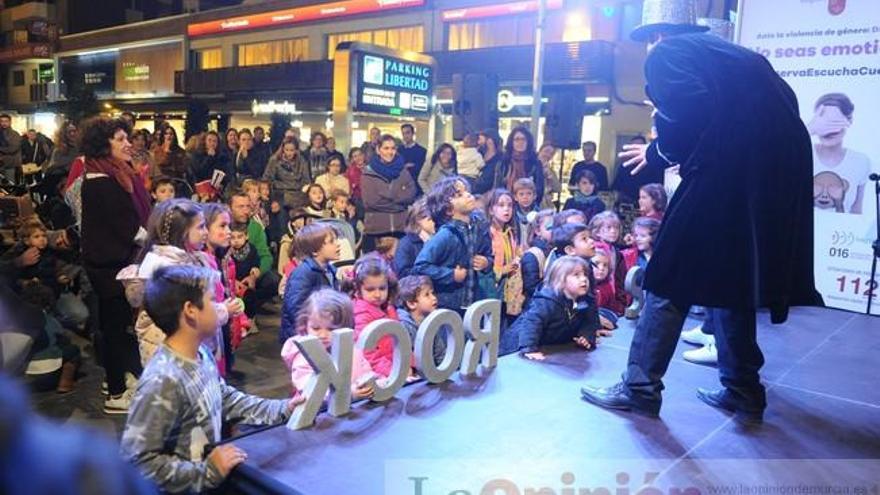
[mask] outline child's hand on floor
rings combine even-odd
[[[223,478],[225,478],[229,475],[230,471],[247,459],[247,454],[236,446],[231,444],[226,444],[214,448],[209,455],[207,460],[217,468]]]
[[[583,348],[587,350],[591,350],[594,348],[594,344],[591,343],[587,337],[580,336],[573,339],[576,345]]]
[[[454,270],[454,278],[455,282],[460,283],[464,282],[467,277],[467,269],[460,266],[457,266]]]
[[[614,323],[608,319],[602,316],[599,317],[601,328],[609,331],[613,331],[616,327],[615,323]]]
[[[290,400],[288,403],[288,413],[292,413],[297,406],[305,402],[306,398],[301,393],[297,392]]]
[[[353,390],[353,399],[362,399],[371,398],[374,393],[374,386],[367,384],[369,385],[364,385],[357,388]]]
[[[546,359],[546,357],[544,353],[540,351],[535,352],[524,353],[523,356],[529,360],[533,360],[542,361]]]
[[[406,380],[406,383],[412,383],[419,380],[420,378],[419,374],[414,370],[416,369],[410,368],[410,373]]]

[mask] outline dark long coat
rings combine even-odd
[[[649,166],[681,165],[682,183],[671,201],[656,241],[655,252],[646,272],[646,286],[651,292],[677,302],[727,308],[770,308],[774,322],[785,321],[789,306],[822,304],[815,289],[813,263],[812,158],[810,137],[800,118],[795,94],[761,55],[706,34],[690,34],[665,39],[656,46],[646,61],[647,92],[657,109],[655,120],[658,136],[648,149]]]

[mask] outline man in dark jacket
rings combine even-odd
[[[22,163],[34,163],[39,165],[44,169],[51,155],[51,151],[48,140],[42,135],[38,133],[33,129],[29,129],[26,135],[26,139],[22,140],[21,149],[22,159]]]
[[[0,114],[0,175],[9,181],[15,183],[19,181],[21,173],[21,145],[22,137],[18,132],[11,128],[11,117],[7,114]]]
[[[656,108],[655,121],[658,137],[648,148],[634,147],[621,155],[639,168],[680,164],[681,184],[668,207],[645,278],[646,306],[636,328],[623,381],[610,388],[582,388],[582,398],[603,407],[657,415],[661,404],[662,382],[690,305],[703,305],[713,312],[720,378],[724,388],[718,391],[698,390],[697,396],[708,404],[734,413],[737,419],[747,423],[761,422],[766,404],[765,391],[758,374],[764,360],[756,340],[756,308],[769,308],[773,323],[785,322],[789,306],[821,304],[813,278],[813,221],[811,209],[812,154],[809,135],[798,114],[798,105],[794,93],[762,56],[711,35],[659,30],[649,33],[654,44],[645,65],[647,91]]]
[[[408,170],[416,183],[417,197],[423,194],[422,188],[418,186],[418,177],[422,168],[426,161],[427,157],[427,149],[415,142],[415,130],[412,124],[406,123],[400,126],[402,141],[402,146],[397,150],[403,158],[405,164],[413,164]]]

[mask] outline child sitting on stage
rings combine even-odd
[[[588,261],[595,253],[595,242],[593,241],[589,227],[583,224],[571,223],[567,223],[553,230],[552,235],[552,239],[554,250],[548,260],[545,270],[545,278],[547,273],[557,259],[567,255],[572,255],[581,257]]]
[[[354,329],[353,308],[351,298],[346,295],[331,289],[322,289],[310,295],[296,317],[296,334],[302,336],[307,335],[317,337],[329,353],[332,343],[332,331],[341,328]],[[292,336],[283,345],[281,355],[291,375],[294,397],[301,395],[315,371],[305,356],[298,348]],[[353,351],[351,381],[352,398],[356,400],[372,397],[373,387],[366,384],[367,380],[375,375],[361,351],[356,346]]]
[[[614,322],[624,314],[626,299],[625,295],[617,292],[613,277],[616,267],[615,259],[609,247],[604,243],[599,242],[595,249],[595,254],[591,259],[593,278],[595,282],[595,289],[597,304],[603,316]]]
[[[660,221],[662,221],[664,215],[668,200],[666,192],[662,184],[646,184],[640,188],[638,202],[639,208],[639,212],[642,216]]]
[[[562,344],[574,342],[578,346],[591,351],[595,346],[597,331],[600,327],[597,309],[594,300],[591,296],[591,277],[588,261],[578,256],[563,256],[556,261],[545,276],[544,287],[535,294],[526,312],[518,318],[509,331],[518,336],[519,350],[527,358],[533,360],[544,360],[545,356],[540,346]]]
[[[611,275],[615,284],[615,292],[624,298],[623,302],[624,308],[630,303],[629,298],[625,291],[626,266],[621,251],[626,246],[620,242],[621,232],[622,228],[620,219],[617,214],[611,211],[605,211],[594,216],[589,225],[595,241],[605,243],[614,261],[614,270]]]
[[[654,239],[660,227],[660,221],[653,218],[645,217],[638,217],[633,224],[633,247],[622,250],[622,254],[625,264],[627,272],[634,266],[638,266],[645,270],[653,252]]]
[[[354,319],[355,341],[359,340],[364,329],[372,322],[382,319],[399,320],[395,307],[391,302],[397,299],[397,280],[389,264],[378,255],[371,254],[363,257],[355,263],[351,280],[346,280],[347,289],[354,295]],[[380,338],[375,348],[364,353],[374,372],[386,379],[393,371],[394,339],[387,335]],[[411,368],[409,375],[415,379],[415,373]]]
[[[128,415],[121,441],[121,453],[164,492],[199,492],[218,487],[233,468],[246,459],[246,454],[232,444],[215,447],[206,458],[204,454],[205,446],[221,441],[221,424],[239,421],[249,424],[276,424],[285,422],[298,400],[269,400],[245,394],[221,381],[212,353],[202,343],[215,338],[219,326],[213,303],[213,279],[216,273],[206,268],[184,265],[158,268],[147,283],[144,300],[144,305],[149,316],[167,337],[141,375]]]
[[[425,276],[408,276],[401,279],[399,283],[398,314],[402,323],[412,339],[415,346],[417,333],[420,325],[437,307],[437,299],[430,279]],[[436,334],[434,341],[433,354],[435,364],[441,364],[446,352],[446,332],[442,330]]]
[[[550,209],[539,211],[533,222],[529,247],[524,253],[521,260],[521,269],[523,281],[523,293],[524,299],[523,308],[527,308],[531,297],[540,285],[543,278],[548,258],[552,251],[552,226],[554,210]]]

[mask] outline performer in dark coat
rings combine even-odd
[[[641,167],[665,167],[679,163],[682,182],[669,205],[646,276],[647,302],[635,333],[623,382],[609,388],[583,388],[583,398],[601,406],[656,415],[660,410],[662,382],[690,305],[708,306],[715,319],[721,383],[726,387],[719,391],[698,390],[700,400],[735,413],[737,418],[749,422],[760,422],[767,402],[758,374],[764,360],[756,341],[755,310],[769,307],[773,323],[785,322],[789,306],[822,304],[813,284],[813,220],[811,210],[811,180],[812,162],[810,138],[798,114],[798,105],[794,93],[762,56],[709,34],[655,34],[656,43],[645,64],[647,91],[656,108],[655,121],[658,137],[646,150],[639,147],[626,156]]]

